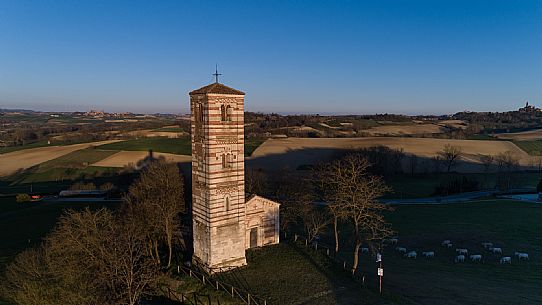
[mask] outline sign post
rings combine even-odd
[[[376,260],[377,263],[379,263],[379,267],[377,270],[377,274],[379,277],[379,291],[381,295],[382,293],[382,280],[384,273],[383,267],[382,264],[382,255],[379,253],[377,253]]]

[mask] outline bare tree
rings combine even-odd
[[[461,157],[463,153],[461,147],[452,145],[450,144],[446,144],[441,152],[437,153],[445,163],[447,170],[448,174],[450,172],[452,168],[457,162]]]
[[[313,241],[315,237],[325,231],[330,222],[329,217],[324,209],[316,207],[312,204],[305,204],[304,208],[300,209],[300,214],[306,233],[307,233],[309,242]]]
[[[50,273],[45,262],[42,248],[35,249],[30,248],[17,255],[12,263],[7,266],[3,283],[0,292],[6,300],[9,300],[16,304],[39,305],[54,305],[59,303],[70,304],[69,302],[65,302],[59,297],[58,290],[52,282]]]
[[[486,185],[487,183],[487,177],[489,173],[494,162],[494,157],[491,155],[481,155],[480,158],[480,162],[482,163],[484,174],[484,181]]]
[[[411,175],[414,176],[414,173],[415,175],[418,164],[418,156],[414,154],[412,154],[409,159],[410,160],[409,164]]]
[[[8,266],[7,283],[9,298],[19,304],[61,304],[74,305],[78,304],[93,305],[103,304],[136,305],[143,295],[149,291],[157,280],[159,275],[159,268],[145,251],[144,238],[137,224],[115,215],[105,208],[94,212],[87,209],[81,212],[69,211],[61,217],[55,229],[47,236],[43,245],[37,249],[24,252],[18,256],[12,264]]]
[[[519,158],[511,151],[507,151],[498,154],[495,158],[495,163],[497,164],[499,173],[499,179],[498,184],[501,189],[510,189],[512,185],[512,178],[513,172],[518,170],[519,166]]]
[[[180,225],[180,214],[185,211],[183,181],[178,168],[175,164],[169,164],[164,161],[156,161],[151,163],[141,174],[138,180],[133,183],[130,187],[128,196],[125,200],[126,210],[136,213],[142,213],[140,219],[145,217],[150,241],[153,245],[155,258],[159,261],[158,244],[159,238],[164,240],[168,249],[168,256],[167,267],[171,266],[173,251],[173,246],[174,234],[179,231]],[[136,207],[132,205],[141,205]]]
[[[332,193],[333,202],[338,205],[346,217],[352,224],[354,228],[355,239],[354,252],[354,260],[352,272],[355,272],[358,266],[359,249],[364,241],[370,244],[392,235],[392,231],[389,225],[384,221],[383,212],[391,209],[390,207],[379,202],[378,198],[382,196],[391,189],[387,187],[381,178],[376,176],[370,175],[367,171],[370,165],[366,158],[359,154],[351,154],[334,162],[332,169],[335,173],[329,177],[329,185],[333,188]]]
[[[346,218],[346,212],[341,200],[338,196],[341,196],[339,189],[340,185],[337,183],[342,179],[343,172],[341,169],[341,161],[338,160],[330,163],[319,164],[314,167],[313,173],[314,181],[316,185],[316,190],[320,198],[325,201],[332,217],[333,217],[333,225],[335,245],[335,252],[339,252],[339,246],[340,242],[338,225],[340,220]]]
[[[267,186],[267,181],[264,172],[260,169],[247,168],[245,171],[245,189],[246,193],[251,194],[265,194]]]

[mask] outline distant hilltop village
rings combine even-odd
[[[542,109],[538,108],[534,107],[536,106],[529,105],[529,102],[527,101],[524,107],[518,109],[519,112],[538,112],[542,111]]]
[[[82,116],[97,117],[95,118],[104,117],[130,117],[134,116],[134,114],[130,112],[114,113],[109,113],[102,110],[91,110],[81,114]]]

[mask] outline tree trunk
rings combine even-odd
[[[158,242],[156,241],[154,241],[154,249],[156,257],[156,259],[159,266],[161,262],[158,249]]]
[[[170,227],[168,222],[166,222],[166,234],[168,250],[168,263],[167,265],[168,269],[171,265],[172,257],[172,237],[173,233],[171,231],[171,227]]]
[[[357,237],[356,239],[356,244],[354,250],[354,254],[352,270],[352,274],[354,274],[356,271],[358,266],[359,258],[359,249],[361,245],[361,243]]]
[[[335,245],[335,253],[338,253],[339,249],[339,242],[338,225],[338,216],[335,216],[334,219],[334,227]]]

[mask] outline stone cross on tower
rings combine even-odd
[[[191,122],[192,152],[192,210],[193,216],[194,262],[205,268],[210,272],[217,272],[241,266],[246,264],[245,254],[246,240],[244,168],[244,93],[219,83],[217,69],[214,73],[217,82],[190,92]]]

